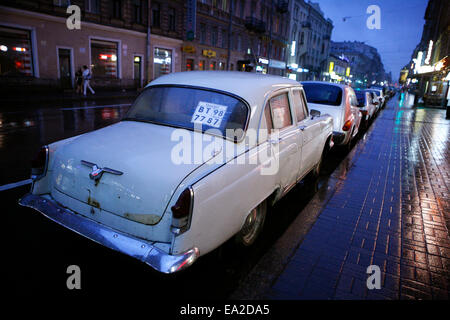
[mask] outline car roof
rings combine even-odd
[[[268,92],[281,88],[297,86],[302,86],[299,82],[279,76],[255,73],[232,71],[187,71],[168,74],[160,77],[151,82],[146,86],[165,85],[180,85],[201,87],[224,91],[238,96],[244,99],[251,105],[255,103],[259,104]]]

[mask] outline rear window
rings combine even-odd
[[[380,96],[380,92],[375,90],[369,90],[369,92],[371,92],[376,96]]]
[[[362,91],[360,91],[356,90],[355,93],[357,98],[358,104],[358,106],[364,106],[366,101],[366,92]]]
[[[308,104],[309,103],[323,104],[327,105],[338,106],[342,103],[342,88],[333,85],[314,83],[302,83],[306,96]]]
[[[155,87],[150,87],[141,93],[132,106],[124,120],[148,121],[148,122],[193,130],[200,127],[203,132],[207,130],[214,129],[220,131],[222,136],[234,140],[239,140],[243,137],[248,115],[248,107],[244,102],[233,96],[223,93],[198,88],[167,86],[159,86]]]

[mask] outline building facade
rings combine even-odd
[[[288,22],[287,1],[275,0],[234,0],[230,1],[224,0],[187,0],[185,4],[186,22],[186,33],[184,38],[182,71],[199,70],[222,70],[249,71],[284,75],[286,67],[285,58]],[[190,20],[191,10],[196,12],[195,23]],[[193,23],[196,28],[188,28]]]
[[[183,11],[184,1],[180,0],[155,1],[117,0],[112,1],[106,0],[42,0],[36,1],[19,0],[15,1],[2,1],[0,8],[0,39],[2,47],[0,54],[0,81],[4,87],[24,84],[38,88],[73,88],[77,70],[85,65],[91,68],[93,78],[91,82],[94,87],[115,88],[132,88],[141,87],[154,78],[164,73],[181,71],[181,48],[183,41]],[[81,29],[71,29],[66,25],[71,12],[67,13],[67,5],[77,5],[81,10]],[[147,37],[149,26],[152,31],[151,37]]]
[[[288,1],[278,0],[35,0],[1,0],[0,5],[0,82],[5,91],[24,86],[38,90],[51,89],[73,89],[75,85],[75,73],[83,66],[89,66],[92,72],[92,87],[111,89],[126,88],[140,88],[152,80],[166,73],[196,70],[228,70],[247,71],[285,75],[287,42],[289,23]],[[69,28],[68,21],[72,22],[73,11],[67,10],[72,4],[80,8],[81,19],[80,28]]]
[[[333,28],[333,24],[330,19],[326,19],[318,3],[301,0],[294,0],[290,2],[290,10],[291,14],[290,21],[289,42],[287,62],[290,73],[290,78],[298,80],[323,80],[323,75],[327,70],[327,61],[329,56],[331,36]]]
[[[354,42],[347,41],[342,42],[331,42],[331,54],[338,56],[344,56],[350,61],[351,77],[352,82],[359,86],[368,86],[387,82],[387,78],[384,67],[377,49],[368,45],[363,42],[353,41]]]
[[[446,105],[448,98],[450,75],[450,2],[445,0],[429,0],[424,17],[425,21],[423,30],[421,40],[413,52],[411,60],[404,69],[407,74],[404,84],[415,88],[415,92],[418,99],[422,98],[424,103],[428,105]]]

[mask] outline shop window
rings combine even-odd
[[[118,43],[114,42],[98,40],[91,39],[91,55],[92,69],[93,77],[110,78],[118,78]]]
[[[186,59],[186,71],[193,71],[194,69],[194,60],[192,59]]]
[[[205,60],[200,60],[198,67],[198,70],[202,71],[205,70]]]
[[[25,30],[0,26],[0,76],[34,76],[33,67],[33,60],[31,43],[29,31]]]
[[[171,73],[172,69],[172,51],[167,49],[159,48],[155,48],[154,51],[154,56],[153,60],[154,64],[154,78],[158,78],[160,76]]]

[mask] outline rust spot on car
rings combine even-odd
[[[96,208],[100,209],[100,203],[96,200],[93,198],[92,199],[89,195],[87,202],[90,205]]]
[[[151,214],[139,214],[129,213],[125,213],[124,216],[126,218],[133,221],[147,225],[154,225],[158,223],[160,221],[161,217],[157,215]]]

